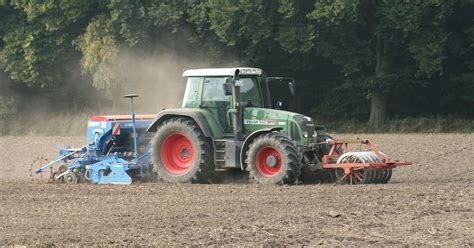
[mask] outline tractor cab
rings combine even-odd
[[[182,74],[187,79],[182,108],[197,108],[207,110],[215,121],[222,129],[223,134],[227,135],[233,135],[233,118],[231,114],[234,103],[231,90],[228,86],[233,79],[236,68],[225,68],[221,69],[210,69],[188,70]],[[255,68],[240,68],[239,79],[235,80],[234,84],[240,88],[240,99],[237,105],[243,108],[251,107],[254,108],[270,108],[271,106],[268,87],[265,75],[262,70]]]
[[[264,128],[278,128],[288,135],[292,135],[295,140],[303,139],[300,120],[311,120],[299,114],[283,111],[283,109],[293,106],[292,102],[294,101],[290,95],[294,94],[294,78],[267,78],[263,70],[256,68],[214,68],[210,69],[187,70],[182,74],[186,79],[186,88],[182,104],[182,108],[199,109],[209,116],[216,125],[213,130],[217,137],[231,137],[238,136],[243,139],[252,133]],[[269,85],[274,89],[278,98],[272,104]]]

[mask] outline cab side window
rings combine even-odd
[[[230,132],[232,131],[228,117],[227,111],[230,106],[231,96],[225,96],[224,85],[226,82],[226,77],[208,77],[204,79],[204,85],[203,90],[202,103],[211,113],[215,120],[219,122],[223,128],[225,132]]]
[[[182,107],[184,108],[188,107],[190,108],[197,107],[198,91],[199,84],[202,79],[201,77],[189,77],[187,81],[186,87],[184,95]]]

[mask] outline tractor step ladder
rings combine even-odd
[[[225,154],[226,150],[225,148],[226,140],[221,140],[217,139],[213,141],[215,145],[214,150],[214,159],[216,168],[224,168],[225,166]]]

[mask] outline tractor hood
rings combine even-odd
[[[314,123],[312,118],[296,113],[287,111],[270,109],[247,107],[244,110],[244,118],[243,122],[245,131],[249,133],[265,128],[281,128],[283,132],[292,138],[292,139],[302,143],[308,138],[314,137]]]

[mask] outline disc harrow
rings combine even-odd
[[[410,162],[389,159],[386,155],[379,151],[367,140],[356,139],[358,140],[329,140],[328,143],[332,145],[331,149],[328,155],[323,156],[323,160],[322,167],[326,169],[333,169],[335,172],[336,178],[340,183],[347,184],[385,184],[389,182],[392,176],[392,170],[398,166],[411,165]],[[358,144],[365,145],[366,150],[353,152],[349,150],[348,144]]]

